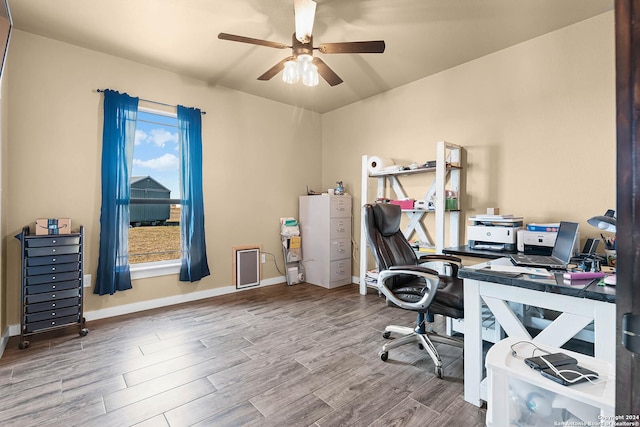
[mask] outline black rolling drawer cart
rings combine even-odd
[[[29,233],[29,226],[25,226],[17,237],[21,242],[22,283],[21,288],[21,326],[19,348],[23,349],[29,346],[28,337],[34,334],[60,328],[78,326],[80,337],[88,334],[83,315],[83,249],[84,231],[82,225],[77,233],[58,235],[34,235]]]

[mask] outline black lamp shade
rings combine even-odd
[[[615,211],[610,209],[606,211],[606,213],[602,216],[596,216],[589,219],[588,222],[591,225],[601,230],[615,232],[616,230],[616,223],[617,223],[615,215]]]

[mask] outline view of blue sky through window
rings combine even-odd
[[[179,184],[179,172],[180,168],[177,118],[139,110],[136,128],[134,155],[132,170],[132,176],[150,176],[171,191],[170,198],[175,199],[180,199]]]

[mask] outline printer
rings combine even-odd
[[[533,255],[551,255],[554,247],[557,235],[557,231],[540,231],[533,225],[528,225],[526,229],[520,230],[518,233],[518,251]],[[574,245],[573,253],[579,253],[580,235],[578,231]]]
[[[526,254],[539,255],[551,255],[555,242],[557,236],[557,232],[522,230],[519,232],[518,251],[523,252]]]
[[[479,215],[468,219],[473,223],[467,227],[468,246],[472,249],[489,250],[509,252],[517,252],[517,232],[522,229],[523,221],[523,217],[517,217],[497,215]]]

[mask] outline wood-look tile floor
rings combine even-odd
[[[416,319],[412,313],[388,307],[375,291],[361,297],[355,285],[330,290],[307,284],[288,286],[283,284],[246,290],[238,293],[99,321],[87,322],[90,333],[81,338],[73,328],[34,336],[28,349],[18,351],[18,337],[11,338],[0,361],[0,426],[134,426],[315,426],[484,426],[486,411],[463,401],[463,362],[461,349],[438,344],[445,366],[445,379],[434,377],[434,367],[427,354],[415,345],[407,345],[390,351],[388,361],[382,362],[377,354],[384,342],[381,332],[387,324],[410,325]],[[443,329],[443,320],[437,319],[436,329]]]

